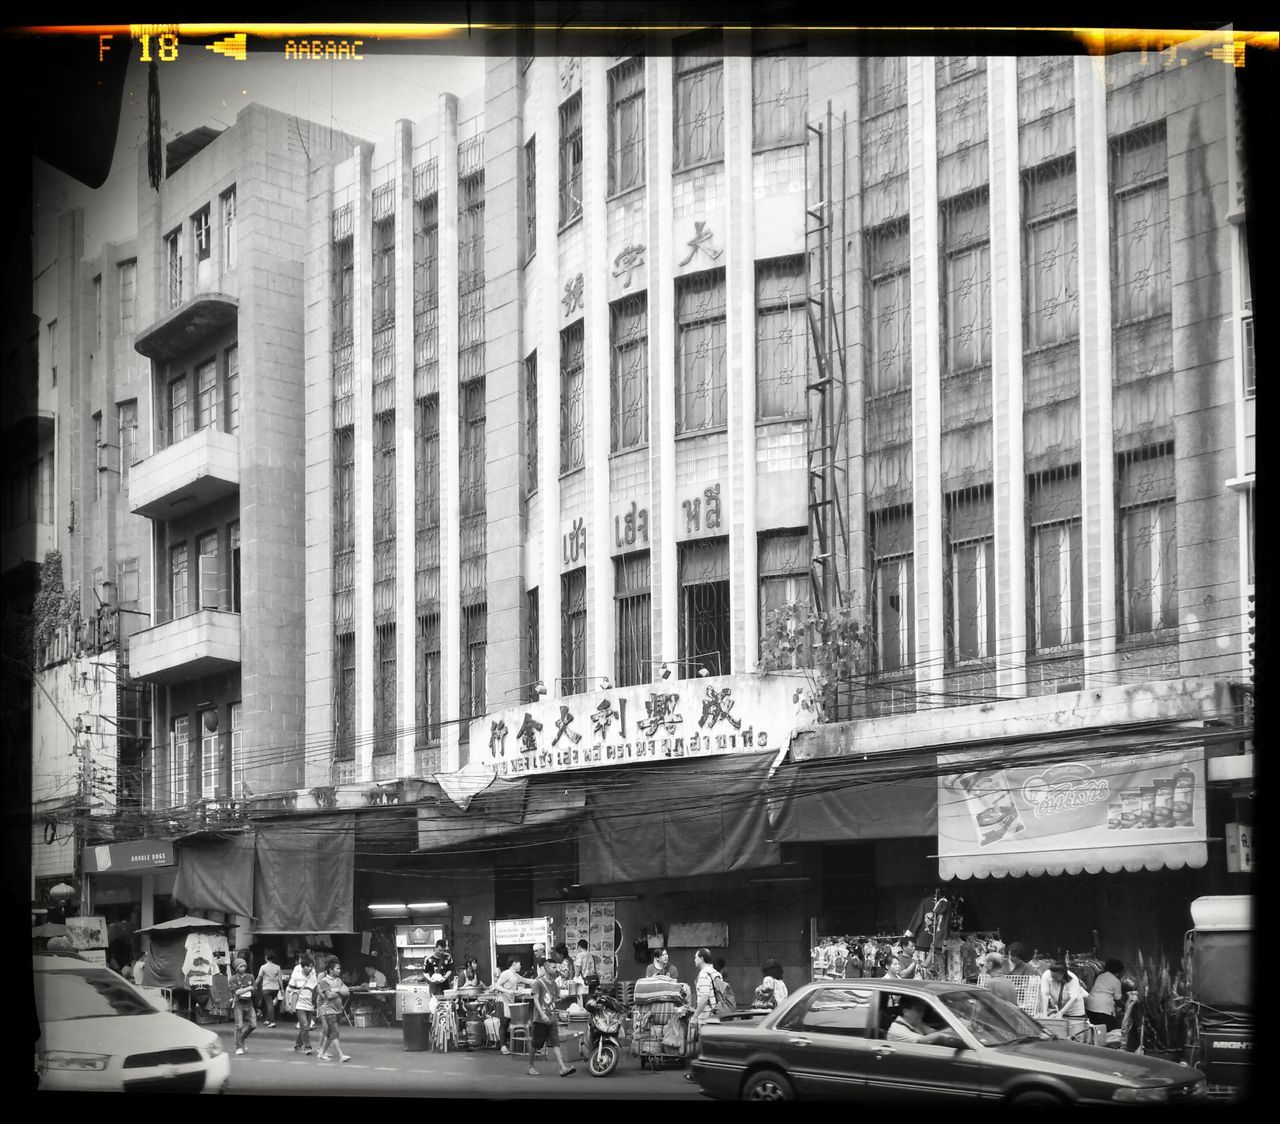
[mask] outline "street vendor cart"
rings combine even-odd
[[[641,1067],[657,1069],[666,1064],[681,1064],[689,1052],[689,1025],[691,1012],[687,987],[665,976],[654,976],[636,981],[633,994],[631,1048],[632,1054],[640,1058]]]

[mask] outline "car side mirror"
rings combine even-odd
[[[952,1031],[941,1032],[935,1039],[933,1039],[931,1044],[951,1049],[967,1049],[966,1044],[959,1035]]]

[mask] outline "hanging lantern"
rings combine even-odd
[[[60,906],[78,896],[75,888],[64,882],[60,882],[52,887],[49,891],[49,899]]]
[[[211,733],[216,732],[219,724],[219,718],[217,710],[211,709],[205,711],[203,717],[205,729]]]

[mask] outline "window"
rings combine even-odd
[[[196,283],[202,288],[210,282],[213,270],[210,208],[206,206],[192,216],[192,232],[195,255]]]
[[[122,335],[133,332],[135,317],[136,289],[136,261],[130,261],[119,264],[118,269],[120,327]]]
[[[418,402],[420,449],[418,460],[421,507],[420,525],[423,529],[439,527],[440,521],[440,475],[439,448],[440,436],[438,395],[432,395]]]
[[[1031,350],[1056,345],[1078,337],[1078,284],[1075,162],[1073,156],[1033,170],[1025,175],[1023,185],[1026,247],[1025,263],[1026,349]]]
[[[200,712],[201,748],[200,773],[201,779],[201,799],[213,799],[218,796],[219,782],[219,760],[218,713],[215,709]]]
[[[756,266],[756,351],[757,419],[762,421],[806,417],[806,386],[808,363],[808,335],[803,257],[797,256],[758,262]]]
[[[753,106],[753,147],[756,151],[786,145],[804,144],[806,140],[807,82],[807,60],[802,47],[798,45],[762,54],[755,54],[752,60]]]
[[[486,686],[487,613],[485,604],[465,606],[462,611],[462,646],[463,660],[460,697],[460,742],[469,743],[469,720],[487,713]]]
[[[1176,497],[1173,448],[1169,444],[1120,457],[1118,474],[1121,541],[1120,562],[1121,629],[1126,637],[1177,626]]]
[[[334,271],[334,330],[335,340],[350,342],[353,325],[353,286],[354,282],[353,239],[347,238],[335,244],[333,265]]]
[[[810,605],[810,537],[807,529],[763,533],[759,537],[758,567],[760,635],[763,641],[769,627],[770,616],[786,606],[794,605],[799,609],[801,622],[807,619]],[[797,666],[811,666],[807,642],[797,654]]]
[[[560,428],[560,470],[562,474],[581,468],[584,462],[584,442],[583,321],[579,320],[561,333]]]
[[[568,695],[580,693],[586,689],[586,573],[585,566],[561,575],[562,634],[561,653],[561,694]]]
[[[240,403],[238,356],[238,345],[227,349],[225,356],[226,370],[226,390],[227,432],[233,434],[238,432]]]
[[[581,92],[577,92],[560,107],[559,114],[560,133],[559,168],[559,224],[561,229],[582,215],[583,146],[582,131],[582,105]]]
[[[988,365],[991,361],[991,291],[988,205],[988,193],[985,189],[942,204],[943,248],[942,306],[943,328],[943,373],[952,374]]]
[[[199,608],[221,609],[221,582],[222,578],[218,544],[218,535],[213,532],[198,536]]]
[[[676,170],[723,159],[724,151],[723,122],[723,65],[720,32],[712,31],[679,37],[672,43],[674,82],[674,166]]]
[[[189,747],[189,717],[185,715],[172,719],[169,758],[170,786],[169,793],[171,806],[179,806],[187,804],[188,794]]]
[[[911,385],[911,346],[910,253],[908,224],[904,221],[882,226],[866,232],[868,284],[868,314],[867,336],[870,346],[868,378],[868,390],[873,395],[886,394],[909,389]]]
[[[210,360],[196,368],[196,386],[197,390],[196,409],[196,430],[210,427],[218,428],[218,394],[216,361]]]
[[[537,204],[536,181],[536,137],[530,139],[524,146],[525,193],[525,260],[526,264],[535,254],[537,246]]]
[[[335,662],[334,723],[335,735],[334,758],[336,762],[352,761],[355,755],[355,650],[354,635],[350,633],[337,635],[335,646]]]
[[[375,676],[373,693],[374,756],[394,754],[395,750],[397,703],[396,632],[395,623],[379,624],[374,631],[375,654]]]
[[[945,496],[946,571],[944,585],[948,604],[945,626],[948,660],[951,664],[994,656],[995,647],[995,584],[993,508],[991,486],[979,486]]]
[[[50,321],[48,328],[48,336],[51,377],[51,386],[56,388],[58,384],[59,354],[57,328],[57,319]]]
[[[192,422],[191,405],[188,396],[188,381],[185,374],[169,382],[168,390],[169,410],[169,444],[173,445],[190,435]]]
[[[1239,252],[1241,285],[1241,306],[1244,311],[1241,315],[1241,348],[1245,395],[1252,400],[1256,393],[1256,365],[1251,277],[1251,272],[1249,266],[1247,232],[1242,222],[1239,229],[1240,248]],[[1252,426],[1248,430],[1252,435]]]
[[[373,501],[372,505],[373,543],[373,616],[376,624],[385,624],[395,618],[396,524],[396,452],[394,414],[379,414],[373,418]]]
[[[100,410],[92,416],[94,437],[95,469],[94,477],[95,485],[95,500],[101,500],[103,489],[103,473],[107,470],[106,455],[106,448],[103,437],[103,418]]]
[[[1080,479],[1078,465],[1033,476],[1026,485],[1030,540],[1032,640],[1036,649],[1083,643],[1083,613],[1084,591],[1082,573],[1081,508]]]
[[[460,454],[461,466],[461,511],[463,515],[483,514],[486,507],[485,484],[486,428],[485,381],[468,383],[461,391],[462,407]]]
[[[372,239],[372,292],[373,326],[375,331],[393,325],[395,317],[395,240],[394,219],[388,218],[373,224]]]
[[[136,458],[137,414],[137,400],[131,400],[117,405],[119,460],[119,468],[122,488],[127,487],[130,469]]]
[[[414,350],[415,396],[438,392],[439,335],[439,233],[437,196],[433,195],[415,205],[413,302],[414,306]]]
[[[183,235],[180,227],[165,238],[165,256],[167,276],[167,302],[170,309],[176,308],[183,301]]]
[[[100,346],[102,342],[103,330],[103,303],[102,278],[100,274],[93,278],[94,308],[94,323],[95,345]]]
[[[1247,535],[1246,548],[1247,572],[1247,581],[1250,587],[1255,585],[1256,514],[1255,495],[1255,486],[1252,482],[1245,491]]]
[[[241,560],[240,523],[236,521],[228,525],[228,546],[231,563],[231,611],[238,613],[242,611],[241,594]]]
[[[1113,274],[1113,320],[1120,325],[1168,313],[1171,308],[1168,178],[1168,167],[1164,122],[1113,140],[1111,147],[1114,245]]]
[[[243,737],[243,703],[237,702],[230,705],[230,746],[232,777],[232,799],[242,799],[248,797],[251,793],[245,779],[245,759]]]
[[[535,689],[541,679],[540,664],[540,616],[539,589],[528,590],[526,596],[527,607],[526,622],[527,659],[524,690],[523,694],[526,702],[536,702],[539,696]]]
[[[49,455],[39,458],[33,480],[35,491],[34,501],[30,506],[31,511],[35,514],[40,524],[52,524],[54,499],[53,482],[53,456]]]
[[[223,268],[228,270],[234,269],[237,263],[236,213],[237,196],[234,186],[221,195]]]
[[[723,538],[678,544],[678,563],[680,586],[680,677],[691,678],[704,668],[712,675],[730,674],[731,668],[731,626],[728,540]]]
[[[485,201],[484,176],[482,172],[460,180],[459,202],[459,293],[468,293],[484,287],[484,223]]]
[[[440,739],[441,717],[441,670],[439,616],[435,614],[418,616],[418,669],[416,719],[417,727],[416,750],[438,745]]]
[[[647,294],[640,293],[610,304],[611,376],[611,452],[646,446],[648,442],[648,399]]]
[[[723,270],[712,270],[676,279],[675,287],[677,325],[676,348],[676,434],[724,427],[727,421],[726,320],[725,276]]]
[[[899,671],[912,666],[914,659],[913,533],[911,508],[904,506],[871,513],[872,589],[872,636],[875,670],[883,673]]]
[[[861,67],[862,87],[862,116],[866,118],[905,106],[907,97],[907,58],[899,56],[873,56],[864,59]]]
[[[645,112],[644,59],[637,57],[625,61],[608,72],[609,96],[608,140],[608,192],[611,196],[645,184]]]
[[[538,469],[538,393],[537,354],[534,350],[525,361],[527,481],[527,490],[530,494],[537,490],[539,478]]]
[[[870,1029],[873,1024],[873,1003],[876,993],[868,989],[850,987],[827,987],[815,994],[797,1018],[788,1021],[787,1029],[791,1031],[836,1035],[859,1038],[871,1037]]]
[[[170,549],[170,585],[172,618],[177,619],[185,616],[190,612],[189,595],[189,566],[188,549],[186,544],[180,544]]]
[[[121,559],[117,565],[117,605],[122,608],[136,608],[140,598],[138,558]]]
[[[615,558],[615,609],[617,648],[615,661],[618,687],[637,685],[649,681],[648,671],[652,656],[651,627],[651,586],[650,553],[644,550]]]

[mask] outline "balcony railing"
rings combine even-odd
[[[162,683],[173,683],[238,668],[241,661],[241,614],[215,609],[200,610],[134,633],[130,642],[130,672],[136,678]]]
[[[151,518],[169,519],[180,513],[185,514],[237,492],[239,488],[239,440],[237,435],[224,433],[212,427],[206,427],[133,465],[129,481],[129,505],[133,513]]]

